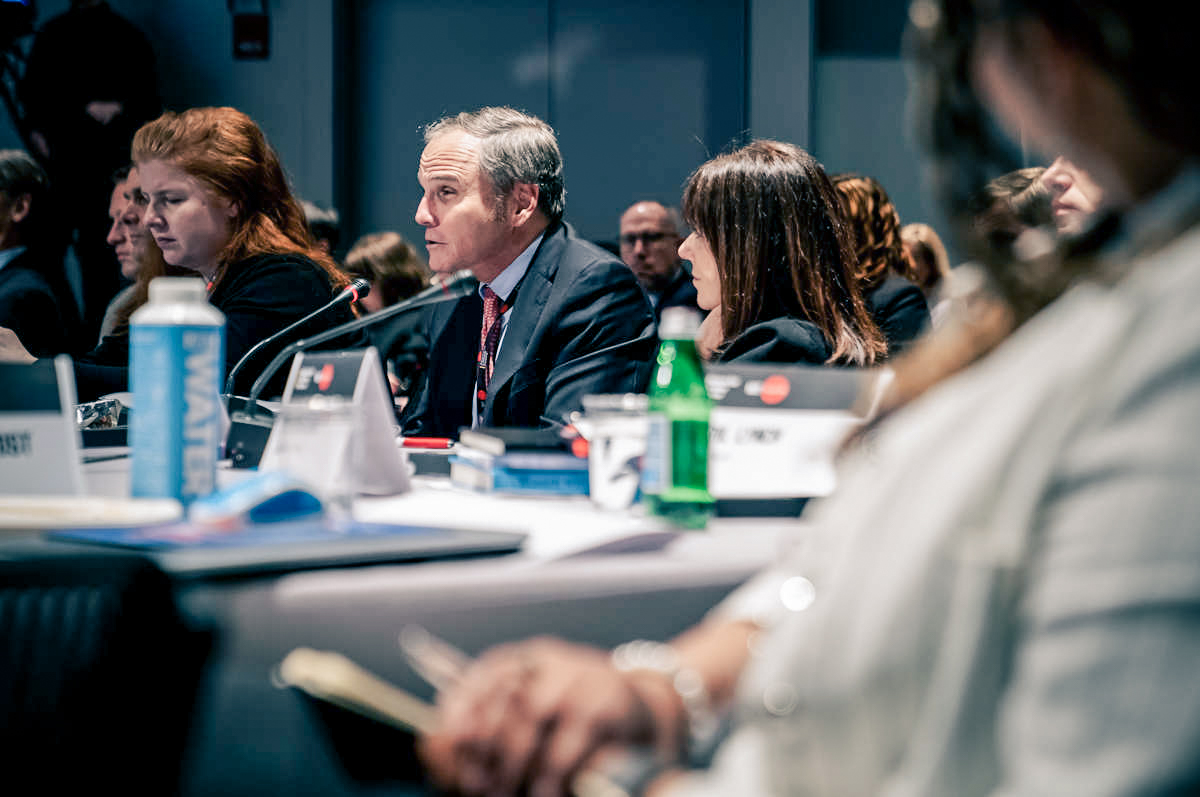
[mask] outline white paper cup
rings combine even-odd
[[[605,509],[618,510],[631,506],[637,497],[640,478],[640,464],[646,450],[648,427],[645,396],[635,394],[586,396],[584,400],[585,414],[578,424],[588,440],[589,492],[592,502]]]

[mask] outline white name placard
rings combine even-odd
[[[282,470],[309,483],[320,494],[362,494],[385,495],[406,492],[410,486],[406,456],[396,448],[393,407],[376,350],[370,347],[362,350],[304,353],[295,357],[279,410],[259,465],[259,471]]]
[[[716,499],[763,499],[820,497],[832,493],[836,485],[835,460],[846,438],[873,415],[872,405],[882,384],[881,372],[822,366],[771,364],[718,364],[706,370],[706,388],[717,404],[711,412],[709,450],[709,490]]]
[[[70,357],[61,356],[53,360],[40,360],[32,364],[0,364],[0,493],[31,495],[78,495],[84,492],[79,450],[79,434],[75,419],[75,390]]]
[[[715,498],[780,498],[825,496],[832,492],[836,484],[834,461],[837,451],[847,435],[863,422],[861,417],[845,411],[823,410],[754,409],[739,407],[715,407],[711,413],[709,449],[709,489]]]

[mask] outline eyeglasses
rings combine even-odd
[[[669,238],[674,238],[673,234],[660,231],[650,231],[648,232],[623,234],[619,238],[620,246],[631,248],[635,247],[639,240],[646,246],[658,243]]]

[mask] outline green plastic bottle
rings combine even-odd
[[[699,315],[686,308],[667,308],[663,313],[660,329],[661,342],[649,390],[649,429],[641,479],[641,488],[647,511],[684,528],[704,528],[712,512],[714,502],[707,485],[709,422],[711,403],[705,387],[703,366],[694,341],[699,325]]]

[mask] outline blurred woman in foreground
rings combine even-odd
[[[441,700],[440,731],[424,739],[423,756],[436,780],[471,793],[560,793],[584,767],[608,772],[628,794],[1155,795],[1194,793],[1200,785],[1200,694],[1193,668],[1200,655],[1200,496],[1193,430],[1200,425],[1200,138],[1200,84],[1192,77],[1191,33],[1165,0],[1091,0],[1084,14],[1073,0],[919,0],[913,6],[918,134],[932,156],[932,176],[948,212],[966,233],[965,199],[1012,164],[994,140],[980,97],[1007,128],[1047,156],[1065,155],[1094,177],[1112,214],[1058,253],[1042,252],[1040,276],[1010,297],[1015,331],[972,366],[939,382],[877,428],[868,450],[850,454],[837,493],[815,508],[803,549],[730,596],[702,623],[656,654],[616,655],[548,639],[491,650]],[[713,713],[732,713],[732,727],[706,773],[686,773],[663,762],[686,765]],[[1003,270],[1003,260],[978,252],[988,268]]]
[[[713,354],[720,361],[871,365],[887,352],[881,335],[870,319],[854,282],[852,244],[832,186],[822,167],[805,151],[788,143],[762,140],[703,164],[689,179],[683,195],[683,215],[692,232],[679,247],[680,256],[691,261],[698,306],[715,313],[708,325],[720,324]]]

